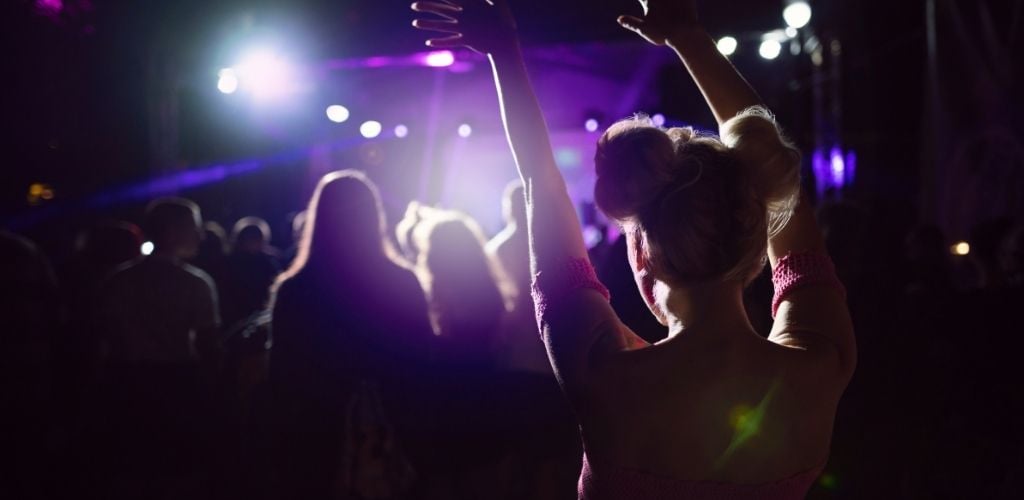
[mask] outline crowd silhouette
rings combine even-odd
[[[534,219],[564,209],[530,182],[511,181],[500,201],[506,227],[490,236],[468,214],[414,200],[394,226],[386,219],[379,190],[367,172],[343,169],[321,177],[306,207],[292,206],[292,234],[274,235],[265,219],[251,215],[234,221],[204,221],[199,205],[185,198],[156,198],[139,221],[99,221],[81,231],[67,257],[52,261],[29,239],[0,231],[0,279],[2,452],[9,460],[0,487],[2,498],[477,499],[563,499],[577,496],[580,469],[602,463],[593,450],[617,446],[591,437],[617,425],[600,419],[612,413],[639,435],[663,423],[644,397],[601,414],[575,396],[571,370],[551,368],[560,348],[551,341],[551,313],[534,305],[539,241],[561,237]],[[1024,408],[1020,387],[1020,305],[1024,303],[1024,225],[1011,217],[983,221],[972,231],[969,255],[953,255],[948,238],[935,225],[901,226],[876,202],[853,195],[804,201],[797,216],[821,228],[821,244],[834,262],[857,334],[858,367],[835,414],[828,462],[814,470],[808,498],[1016,498],[1024,473],[1024,433],[1014,420]],[[687,129],[661,130],[639,117],[613,126],[599,144],[597,201],[611,220],[643,220],[645,244],[676,249],[657,256],[686,282],[734,274],[751,330],[768,339],[773,333],[772,274],[764,262],[772,228],[764,215],[791,195],[780,182],[769,195],[736,196],[737,174],[704,166],[733,160],[723,142]],[[670,338],[636,273],[637,243],[628,230],[613,240],[582,250],[611,296],[609,309],[634,336],[623,341],[648,346]],[[683,151],[701,165],[695,176],[638,177],[617,164],[625,157],[672,158]],[[789,148],[765,113],[744,106],[722,119],[722,128],[744,138],[769,130],[779,149]],[[734,243],[729,249],[692,243],[723,229],[761,237],[704,239]],[[621,21],[653,43],[668,43],[644,18]],[[509,20],[499,16],[465,20],[469,31],[498,22],[497,39]],[[500,39],[461,42],[502,59]],[[513,115],[506,119],[514,149],[525,134]],[[711,187],[683,200],[672,197],[696,181]],[[686,224],[659,215],[665,206],[694,216]],[[424,2],[417,11],[456,15],[449,5]],[[663,390],[663,380],[649,380],[634,391],[639,396]],[[732,195],[730,214],[713,210]],[[513,73],[506,93],[523,84]],[[756,213],[750,229],[740,211]]]

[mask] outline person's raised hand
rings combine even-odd
[[[416,28],[443,33],[448,36],[428,39],[426,45],[436,48],[452,48],[465,47],[483,54],[489,54],[516,49],[518,42],[515,22],[506,0],[443,0],[439,1],[417,1],[410,6],[415,12],[434,14],[439,18],[414,20],[413,24]]]
[[[696,4],[696,0],[639,0],[645,14],[641,17],[626,15],[619,16],[617,20],[621,26],[638,34],[646,40],[655,45],[664,45],[675,35],[694,27],[698,26]]]

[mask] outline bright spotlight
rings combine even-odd
[[[241,83],[257,98],[271,98],[278,97],[293,89],[293,68],[283,57],[269,50],[261,49],[248,53],[235,68]]]
[[[463,138],[467,138],[471,136],[472,132],[472,128],[469,124],[463,123],[458,128],[458,135]]]
[[[237,90],[239,83],[238,77],[233,69],[229,68],[223,68],[218,73],[218,78],[217,87],[220,92],[226,94],[232,94]]]
[[[729,36],[725,36],[718,40],[716,45],[720,53],[726,56],[729,56],[735,53],[735,52],[738,47],[738,41],[733,37]]]
[[[594,132],[598,130],[599,124],[597,120],[592,118],[586,120],[584,125],[587,132]]]
[[[783,12],[783,17],[787,25],[793,28],[799,29],[807,25],[812,17],[812,10],[808,3],[804,1],[796,1],[786,6]]]
[[[425,57],[424,62],[427,66],[434,67],[447,67],[452,65],[455,61],[454,54],[450,51],[445,50],[443,51],[437,51],[428,53]]]
[[[140,250],[142,254],[147,256],[152,254],[154,250],[154,245],[151,241],[147,241],[142,244]]]
[[[952,246],[950,250],[953,255],[962,256],[967,256],[970,252],[970,246],[968,242],[964,241],[960,241]]]
[[[382,130],[382,126],[380,122],[372,120],[365,122],[361,124],[360,129],[360,134],[364,137],[368,139],[374,138],[380,135]]]
[[[349,119],[350,113],[348,109],[344,106],[335,104],[336,105],[331,105],[326,108],[326,114],[329,120],[335,123],[342,123]]]
[[[658,113],[652,116],[651,119],[653,124],[658,127],[662,127],[666,121],[665,115]]]
[[[780,43],[776,40],[772,39],[768,39],[761,42],[759,49],[759,53],[762,58],[769,60],[773,60],[779,56],[782,48]]]
[[[397,138],[405,138],[408,134],[408,127],[402,124],[398,124],[394,129],[394,133]]]

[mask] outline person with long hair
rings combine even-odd
[[[466,215],[455,212],[439,210],[414,228],[413,237],[419,250],[416,270],[427,296],[434,331],[440,341],[445,361],[486,366],[494,364],[501,330],[511,295],[510,286],[500,263],[484,250],[485,242],[482,231],[477,223]]]
[[[378,397],[393,419],[404,415],[390,403],[405,399],[404,382],[433,337],[423,292],[413,272],[401,264],[385,237],[385,220],[377,188],[361,171],[345,170],[324,175],[311,197],[299,251],[291,267],[280,276],[273,291],[272,322],[273,341],[269,375],[276,413],[277,481],[283,498],[326,498],[332,495],[354,494],[378,479],[392,484],[409,482],[404,464],[380,472],[381,477],[366,479],[368,462],[359,460],[359,449],[376,437],[358,434],[362,410],[379,415]]]
[[[447,34],[426,43],[435,48],[466,47],[487,55],[492,65],[507,137],[526,190],[534,293],[539,327],[560,384],[577,413],[585,452],[578,489],[580,498],[802,498],[826,464],[837,404],[853,372],[856,356],[853,330],[841,288],[809,207],[798,199],[800,153],[784,138],[757,95],[724,56],[698,22],[694,0],[642,0],[643,17],[621,16],[618,23],[654,44],[673,48],[700,88],[719,125],[720,137],[685,128],[663,129],[640,117],[613,124],[600,138],[597,149],[595,198],[601,210],[619,223],[626,237],[636,282],[650,310],[668,330],[668,338],[650,345],[628,329],[615,315],[589,261],[575,210],[554,158],[544,118],[529,81],[507,0],[461,0],[414,3],[411,9],[440,17],[414,20],[414,26]],[[775,283],[774,326],[768,338],[758,336],[743,308],[742,290],[763,267],[767,256]]]

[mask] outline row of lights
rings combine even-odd
[[[345,106],[338,104],[332,104],[326,108],[325,113],[329,121],[336,123],[344,123],[351,117],[351,113]],[[359,128],[360,134],[365,138],[370,139],[378,137],[383,131],[383,126],[380,121],[372,120],[367,120],[362,123]],[[404,138],[408,136],[409,128],[403,124],[396,124],[393,130],[394,136],[398,138]],[[471,126],[466,123],[461,123],[457,129],[458,135],[463,138],[467,138],[471,136],[473,131]]]
[[[781,40],[796,38],[798,31],[810,22],[812,15],[812,9],[806,1],[796,1],[787,5],[783,11],[783,18],[787,25],[784,38],[773,32],[763,36],[758,51],[760,56],[767,60],[773,60],[781,54],[782,48]],[[734,54],[739,48],[739,43],[737,39],[731,36],[724,36],[716,42],[718,50],[724,55],[729,56]]]

